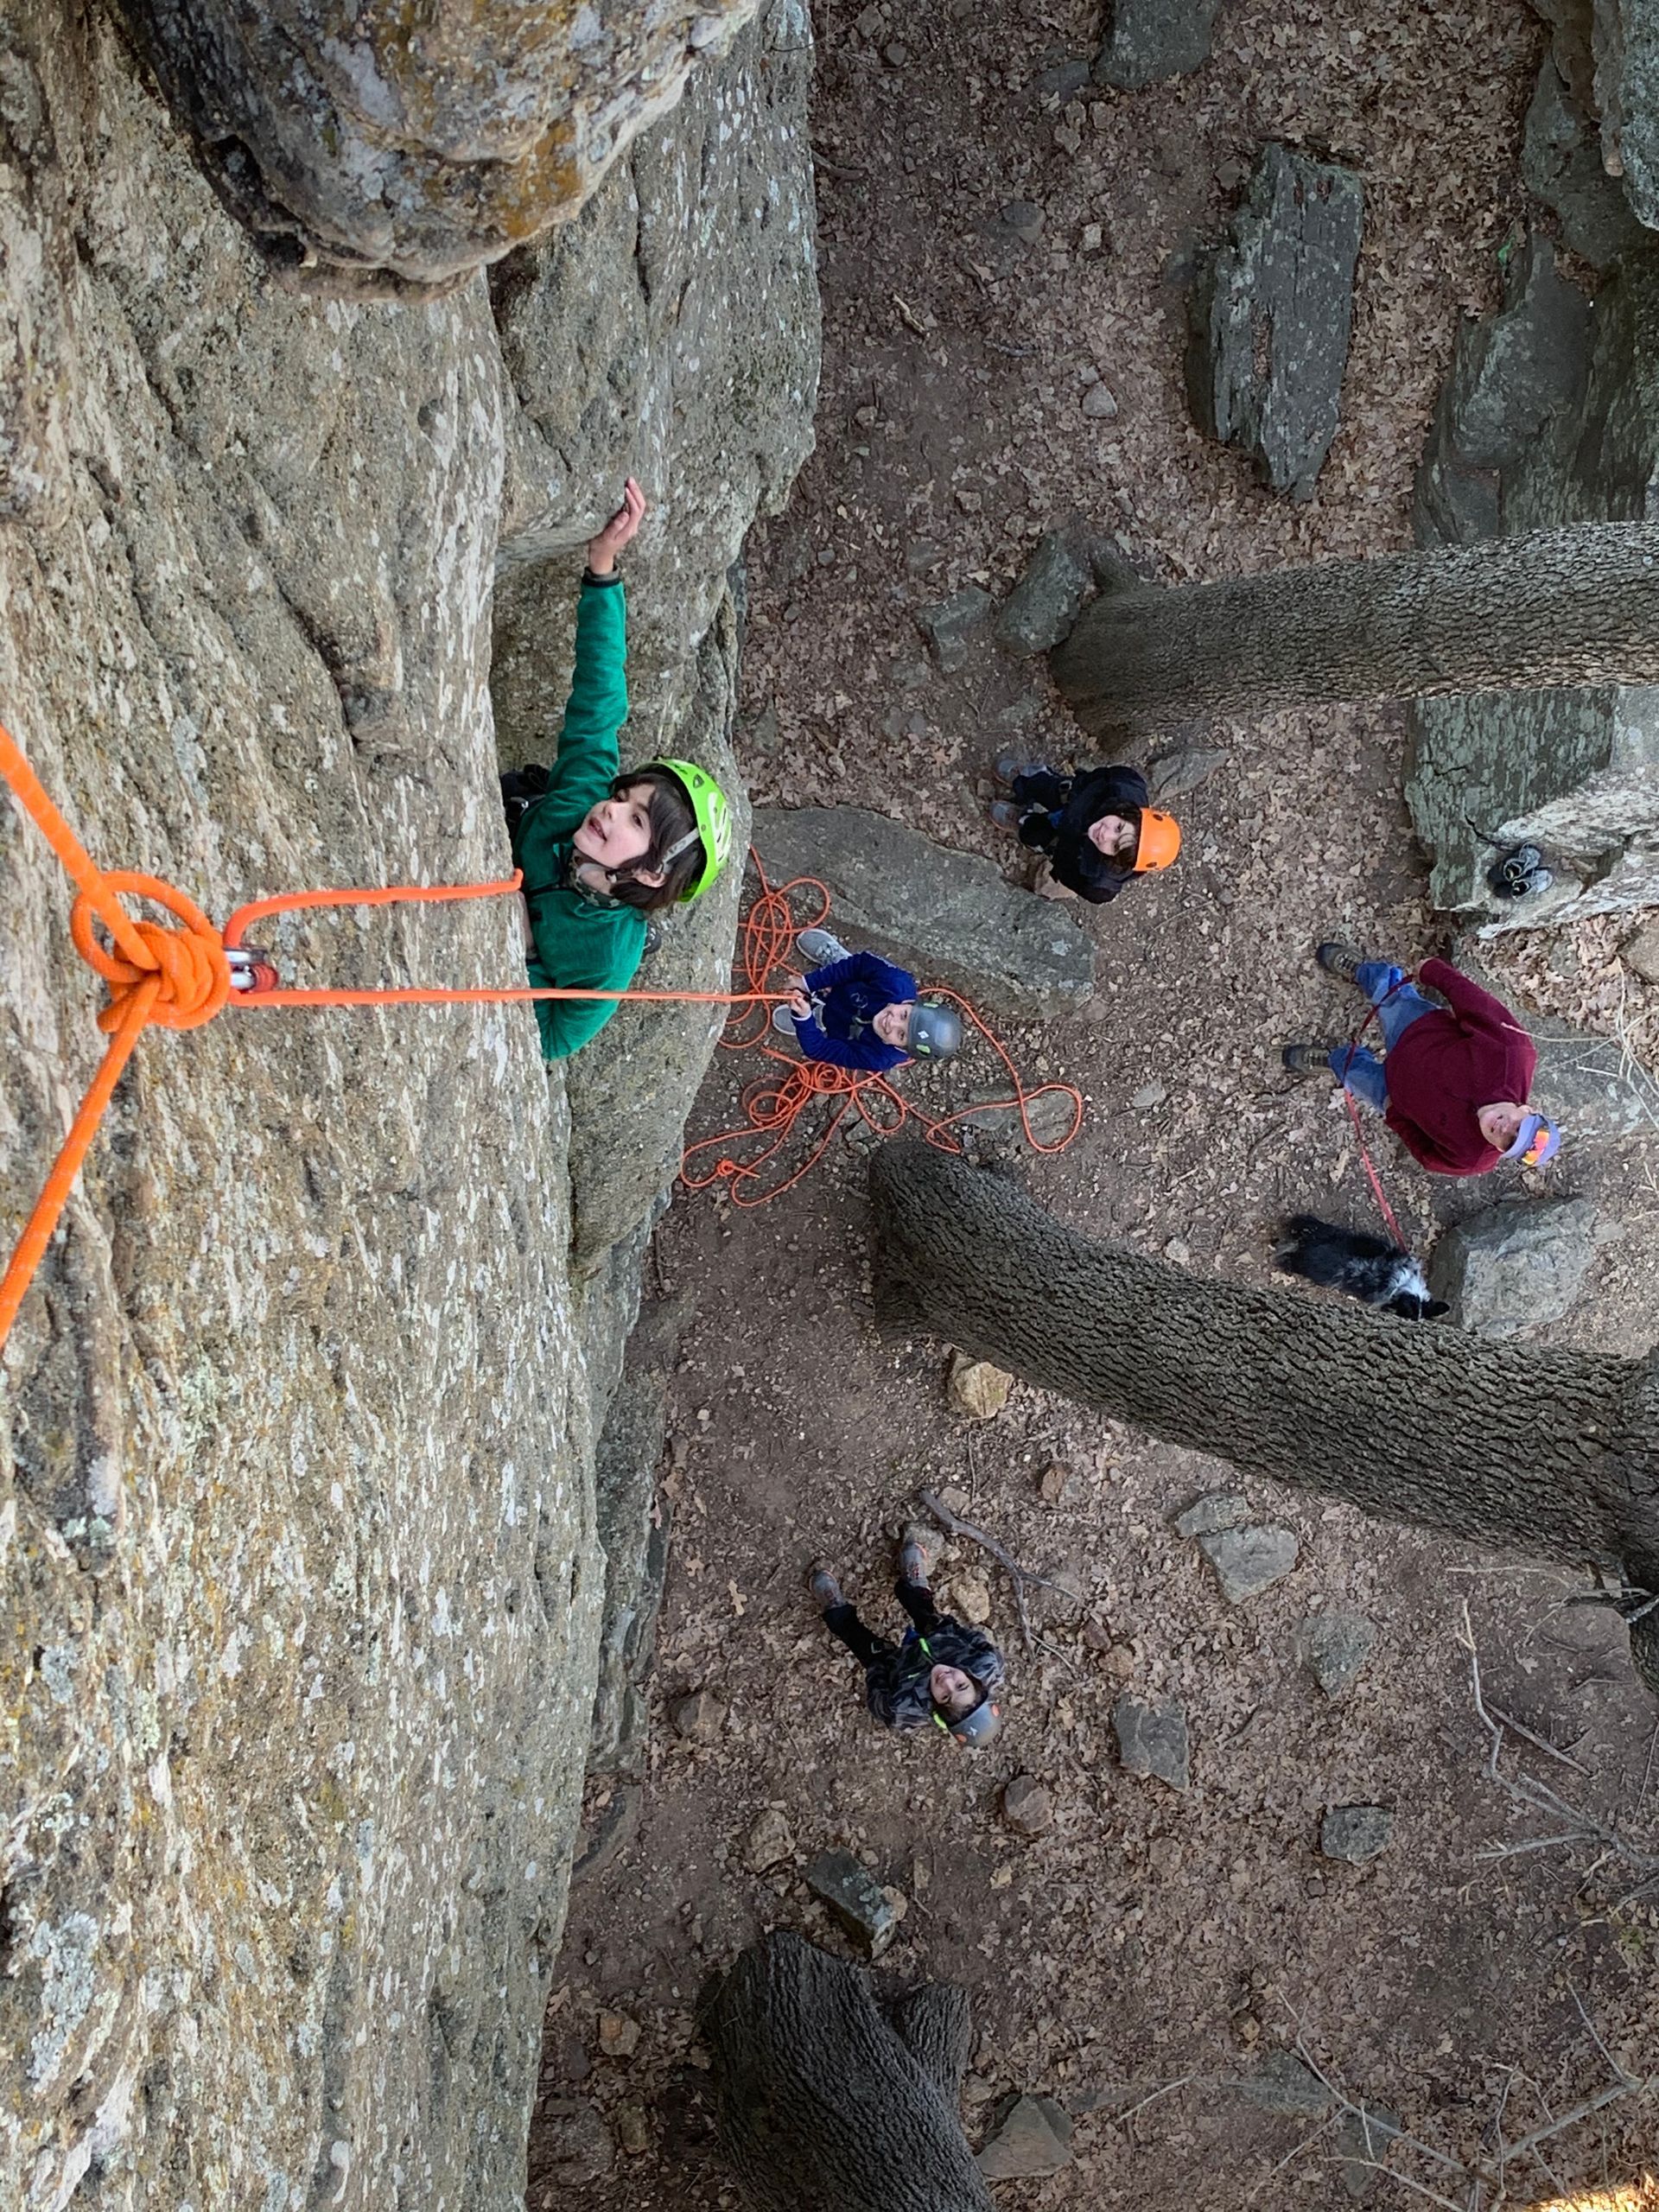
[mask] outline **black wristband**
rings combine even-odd
[[[601,588],[620,585],[622,580],[620,573],[614,569],[606,575],[596,575],[589,569],[585,568],[582,580],[584,588],[589,587]]]

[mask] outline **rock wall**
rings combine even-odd
[[[1513,257],[1501,312],[1461,333],[1418,487],[1419,538],[1460,540],[1579,521],[1646,519],[1659,499],[1659,244],[1624,258],[1591,304],[1554,270],[1547,243],[1535,241]],[[1492,928],[1521,926],[1659,902],[1659,690],[1606,685],[1569,691],[1504,694],[1414,702],[1406,794],[1418,834],[1434,858],[1430,891],[1436,905]],[[1541,845],[1557,880],[1547,893],[1512,903],[1493,898],[1484,878],[1499,849],[1527,842]]]
[[[385,296],[441,291],[575,214],[633,136],[673,106],[696,60],[719,52],[755,11],[756,0],[524,0],[511,7],[368,8],[333,0],[124,0],[127,16],[208,178],[271,267],[308,289]]]
[[[582,1068],[596,1109],[575,1146],[564,1081],[543,1071],[526,1009],[227,1014],[198,1034],[146,1038],[0,1370],[4,1802],[0,1872],[0,2201],[22,2208],[387,2207],[497,2212],[521,2196],[525,2126],[588,1744],[606,1572],[595,1533],[593,1452],[638,1297],[638,1263],[659,1185],[582,1187],[580,1158],[605,1159],[601,1114],[656,1116],[649,1157],[663,1169],[709,1041],[666,1055],[617,1030]],[[750,315],[788,268],[789,384],[757,385],[752,462],[733,486],[717,469],[720,395],[658,360],[683,321],[669,302],[600,365],[583,346],[588,315],[640,281],[638,257],[598,258],[535,334],[499,331],[481,277],[440,303],[308,302],[270,289],[109,25],[26,2],[0,28],[0,711],[100,859],[167,876],[221,918],[245,899],[307,885],[477,879],[505,872],[489,683],[498,543],[513,535],[513,605],[567,605],[575,568],[531,559],[582,539],[643,446],[626,422],[556,499],[524,470],[543,436],[517,395],[533,372],[590,424],[609,420],[618,364],[680,424],[682,487],[638,569],[638,693],[664,735],[719,758],[737,640],[726,575],[757,498],[778,498],[807,442],[816,357],[810,186],[801,142],[804,18],[774,5],[687,105],[636,146],[605,189],[621,198],[672,172],[712,272],[724,247]],[[98,1058],[97,987],[68,948],[66,888],[35,832],[4,807],[0,1183],[9,1236]],[[481,906],[291,920],[269,934],[290,973],[345,982],[513,980],[522,953],[512,911]],[[797,148],[768,204],[791,251],[756,262],[725,225],[755,131]],[[568,638],[550,621],[541,660],[509,631],[512,699],[553,700]],[[714,963],[736,883],[696,950],[677,919],[658,957]],[[579,1285],[569,1265],[575,1217],[589,1222]]]

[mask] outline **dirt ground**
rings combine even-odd
[[[703,1977],[771,1923],[842,1947],[800,1878],[818,1850],[850,1845],[907,1906],[884,1972],[969,1988],[981,2034],[966,2108],[976,2141],[1014,2091],[1053,2095],[1073,2113],[1072,2162],[1051,2180],[998,2186],[1009,2207],[1345,2204],[1332,2125],[1255,2109],[1228,2084],[1297,2039],[1335,2084],[1393,2111],[1440,2158],[1491,2158],[1659,2058],[1650,2007],[1659,1914],[1632,1859],[1490,1780],[1464,1632],[1478,1648],[1486,1698],[1560,1753],[1510,1734],[1500,1772],[1547,1786],[1636,1853],[1659,1854],[1659,1738],[1608,1613],[1567,1603],[1579,1584],[1253,1484],[1252,1507],[1300,1541],[1295,1572],[1236,1609],[1168,1516],[1229,1474],[1020,1386],[994,1422],[966,1424],[946,1405],[943,1347],[880,1342],[870,1324],[863,1150],[839,1141],[809,1181],[754,1212],[682,1194],[658,1234],[660,1285],[692,1302],[665,1477],[675,1539],[654,1678],[652,1748],[632,1837],[575,1891],[543,2052],[545,2094],[597,2106],[619,2147],[609,2174],[577,2187],[550,2177],[556,2130],[533,2137],[531,2205],[683,2209],[736,2201],[715,2152],[693,2005]],[[1412,474],[1459,316],[1493,303],[1496,246],[1526,209],[1516,162],[1543,30],[1523,1],[1224,0],[1211,62],[1181,83],[1062,105],[1055,75],[1098,42],[1094,5],[965,0],[888,15],[821,0],[817,119],[827,348],[817,449],[785,514],[752,545],[745,763],[757,800],[872,805],[950,845],[1017,860],[984,821],[988,764],[1006,747],[1069,756],[1072,740],[1040,668],[982,649],[954,678],[931,669],[913,613],[971,580],[1003,591],[1043,527],[1077,511],[1114,530],[1145,573],[1167,581],[1404,546]],[[1279,1040],[1352,1025],[1351,1002],[1308,958],[1316,937],[1342,932],[1412,961],[1440,947],[1400,798],[1403,713],[1385,707],[1218,727],[1226,764],[1179,806],[1187,841],[1178,868],[1084,919],[1100,944],[1100,991],[1088,1019],[1008,1038],[1024,1070],[1077,1083],[1089,1116],[1071,1150],[1030,1167],[1030,1186],[1068,1221],[1205,1269],[1261,1277],[1274,1217],[1300,1206],[1370,1226],[1370,1198],[1338,1102],[1281,1073]],[[1367,219],[1340,432],[1312,501],[1276,500],[1192,427],[1180,384],[1183,271],[1193,238],[1215,235],[1263,137],[1328,152],[1363,173]],[[920,1484],[956,1486],[1015,1555],[1080,1593],[1036,1604],[1046,1650],[1022,1651],[1007,1579],[969,1548],[942,1573],[969,1603],[982,1579],[1015,1677],[1003,1738],[982,1758],[880,1732],[862,1713],[856,1671],[813,1618],[801,1570],[827,1552],[874,1621],[890,1623],[891,1529]],[[1594,1198],[1608,1228],[1583,1305],[1551,1338],[1632,1353],[1651,1341],[1659,1270],[1659,1154],[1637,1144],[1568,1152],[1549,1187]],[[1510,2162],[1507,2196],[1529,2204],[1640,2175],[1659,2136],[1659,2103],[1626,2096]],[[1182,1699],[1192,1732],[1192,1785],[1182,1794],[1118,1767],[1109,1713],[1123,1686]],[[1536,1004],[1648,1023],[1612,973],[1618,932],[1587,927],[1571,960],[1531,959]],[[1295,1656],[1299,1624],[1338,1605],[1376,1623],[1376,1652],[1344,1700],[1326,1700]],[[1498,1190],[1433,1184],[1384,1135],[1376,1150],[1395,1205],[1420,1244]],[[1392,1844],[1363,1868],[1320,1857],[1322,1812],[1361,1802],[1393,1809]],[[1023,1772],[1052,1791],[1052,1826],[1026,1840],[1000,1814],[1002,1785]],[[696,1134],[725,1127],[752,1063],[728,1055],[709,1077]],[[1422,2150],[1396,2145],[1390,2165],[1443,2202],[1469,2194]],[[682,1739],[668,1714],[696,1689],[726,1708],[712,1742]],[[768,1808],[782,1812],[793,1850],[757,1874],[750,1834]],[[989,1070],[908,1077],[929,1103],[957,1103]],[[1043,211],[1034,246],[1000,219],[1013,200]],[[1378,2203],[1407,2203],[1409,2187],[1373,2176]],[[1084,415],[1095,375],[1118,412]]]

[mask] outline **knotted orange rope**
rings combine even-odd
[[[130,871],[104,871],[92,860],[9,732],[0,726],[0,774],[78,888],[69,927],[77,950],[110,988],[110,1001],[97,1020],[111,1041],[75,1116],[0,1281],[0,1348],[3,1345],[27,1290],[49,1243],[118,1080],[146,1027],[187,1030],[204,1026],[229,1004],[242,1008],[602,999],[734,1004],[755,995],[524,986],[461,989],[416,987],[379,989],[234,990],[230,955],[241,950],[245,929],[256,918],[305,907],[460,900],[516,894],[521,876],[479,885],[348,889],[284,894],[242,906],[220,933],[186,894],[154,876]],[[173,915],[181,928],[131,918],[121,904],[122,897],[141,897]]]

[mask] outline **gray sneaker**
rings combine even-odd
[[[830,965],[849,957],[849,950],[831,931],[821,927],[812,927],[800,932],[797,939],[798,949],[803,957],[815,967]]]
[[[1337,1047],[1328,1041],[1313,1042],[1299,1042],[1287,1043],[1281,1049],[1281,1061],[1287,1070],[1300,1077],[1309,1077],[1320,1072],[1330,1073],[1330,1054]]]
[[[780,1003],[773,1007],[771,1018],[771,1027],[779,1033],[792,1038],[796,1035],[795,1017],[788,1003]]]
[[[1344,942],[1326,939],[1317,945],[1315,954],[1318,963],[1328,972],[1351,983],[1357,982],[1357,968],[1367,957],[1357,949]]]

